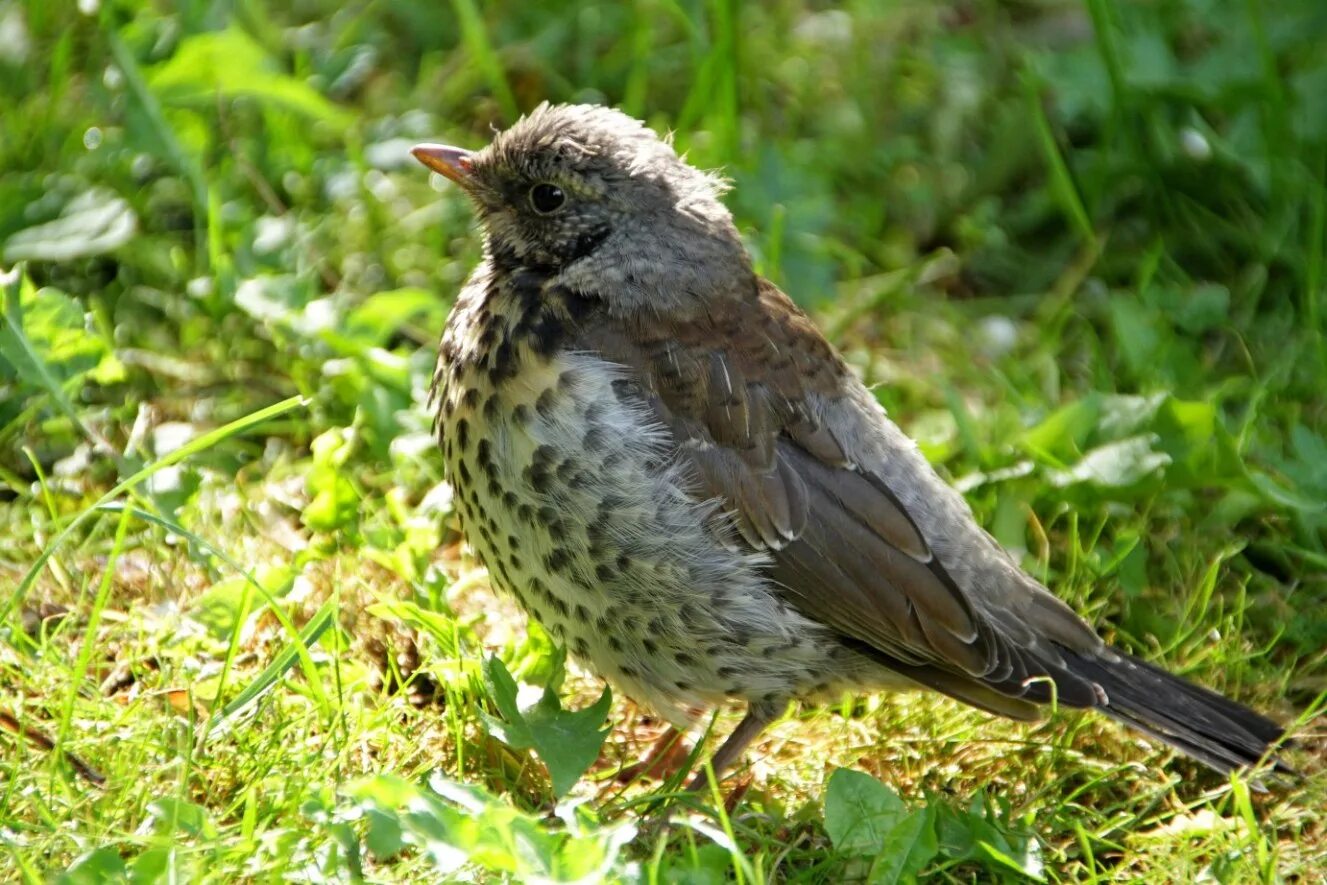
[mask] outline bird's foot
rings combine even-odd
[[[678,730],[670,726],[653,744],[643,760],[637,763],[622,768],[615,777],[618,783],[625,784],[632,783],[640,779],[666,780],[686,767],[691,751],[687,744]]]

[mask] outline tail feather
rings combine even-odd
[[[1257,764],[1283,739],[1285,731],[1272,720],[1211,690],[1198,686],[1140,659],[1111,649],[1100,655],[1066,655],[1068,667],[1074,674],[1096,683],[1105,693],[1105,702],[1097,708],[1110,717],[1167,744],[1222,773]],[[1291,772],[1283,762],[1273,757],[1277,771]]]

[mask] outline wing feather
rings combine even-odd
[[[639,383],[630,386],[674,435],[680,457],[690,466],[697,497],[720,499],[731,512],[742,542],[771,556],[771,578],[791,604],[912,679],[974,704],[1025,719],[1029,701],[1091,706],[1099,701],[1094,685],[1068,672],[1056,647],[1090,648],[1101,642],[1069,608],[1007,562],[993,541],[973,524],[962,584],[950,571],[956,561],[953,539],[934,534],[942,520],[931,518],[931,538],[900,492],[898,466],[883,463],[859,441],[884,432],[884,414],[863,410],[860,398],[869,396],[809,320],[777,288],[763,280],[749,296],[715,304],[693,319],[623,328],[620,323],[587,332],[584,346],[627,366]],[[941,483],[921,461],[909,478],[925,488]],[[937,554],[937,539],[948,543],[947,557]],[[990,564],[986,570],[972,567],[971,560]]]

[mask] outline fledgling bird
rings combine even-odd
[[[475,205],[484,233],[484,255],[447,320],[434,382],[439,439],[465,535],[497,584],[593,670],[680,728],[706,708],[730,701],[746,702],[746,716],[712,757],[716,773],[729,766],[790,701],[882,688],[929,688],[995,714],[1030,721],[1048,703],[1096,709],[1222,771],[1257,763],[1282,737],[1282,728],[1252,710],[1106,645],[1071,609],[1018,567],[899,429],[803,312],[775,286],[757,275],[724,205],[720,179],[689,166],[666,141],[631,117],[605,107],[542,105],[478,151],[421,144],[412,153],[429,168],[456,182]]]

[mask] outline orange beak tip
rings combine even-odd
[[[457,183],[463,183],[470,173],[471,165],[471,152],[459,148],[437,144],[425,143],[417,145],[411,149],[411,154],[427,168]]]

